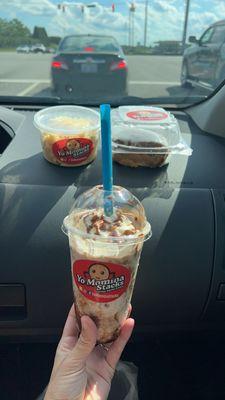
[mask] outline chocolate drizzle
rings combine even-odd
[[[118,210],[116,217],[116,218],[111,221],[106,220],[103,213],[99,213],[92,216],[90,212],[85,213],[83,216],[84,225],[85,225],[87,233],[91,233],[91,232],[97,235],[101,235],[104,232],[108,232],[109,236],[117,237],[121,235],[118,231],[123,224],[123,215]],[[130,223],[126,230],[126,221],[125,223],[124,232],[121,228],[121,234],[124,235],[134,235],[137,231],[135,227],[132,223],[132,219],[127,218]]]

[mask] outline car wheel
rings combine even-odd
[[[181,86],[185,88],[190,87],[188,88],[192,87],[191,83],[188,80],[188,68],[186,60],[185,62],[184,60],[182,64],[181,75],[181,79],[180,77],[181,82]]]

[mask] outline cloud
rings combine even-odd
[[[121,44],[126,44],[128,40],[129,10],[130,0],[126,0],[123,4],[115,2],[116,6],[116,11],[112,13],[110,2],[107,1],[107,6],[104,6],[104,1],[100,0],[101,4],[97,2],[90,2],[95,5],[94,9],[85,7],[85,12],[82,14],[81,10],[82,2],[73,3],[65,2],[66,6],[66,11],[58,10],[56,2],[49,0],[29,0],[26,2],[23,0],[0,0],[0,11],[11,18],[17,16],[23,18],[24,24],[45,26],[49,35],[63,36],[67,34],[80,34],[84,33],[99,34],[106,34],[115,36]],[[147,31],[148,43],[153,43],[160,40],[181,40],[183,32],[185,5],[184,0],[149,0],[148,15],[148,27]],[[200,36],[207,27],[214,22],[221,19],[221,15],[225,15],[225,3],[218,0],[214,0],[210,2],[207,0],[192,0],[190,3],[190,9],[188,29],[188,34]],[[136,9],[134,13],[135,41],[143,43],[144,33],[145,9],[145,0],[135,0]]]
[[[154,5],[154,9],[157,11],[165,13],[169,13],[174,12],[176,11],[176,7],[173,5],[171,5],[175,3],[173,1],[173,3],[162,1],[164,0],[158,0],[158,1],[153,3]]]
[[[126,16],[119,12],[112,13],[111,9],[102,6],[98,4],[95,8],[86,8],[82,15],[80,7],[68,7],[64,13],[60,11],[53,17],[49,23],[49,30],[52,34],[57,35],[90,33],[91,34],[97,33],[100,34],[109,34],[114,36],[118,39],[124,41],[127,34],[126,30],[128,21],[128,11]]]
[[[216,6],[216,1],[213,6],[212,11],[204,11],[204,8],[199,9],[199,11],[196,11],[196,7],[191,7],[190,10],[189,20],[188,27],[188,35],[194,35],[198,37],[200,37],[205,30],[212,24],[216,22],[221,19],[221,14],[224,13],[225,15],[225,4],[220,3],[220,7]],[[201,2],[202,7],[205,7],[203,3],[208,4],[205,0],[202,0],[202,4]]]
[[[22,0],[11,0],[6,2],[5,0],[0,0],[0,11],[2,10],[5,12],[9,12],[13,10],[19,12],[23,11],[23,12],[29,14],[27,15],[34,16],[53,15],[56,13],[56,9],[57,9],[55,4],[48,0],[30,0],[26,2]]]

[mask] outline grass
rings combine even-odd
[[[0,52],[15,52],[16,50],[16,48],[0,48]]]

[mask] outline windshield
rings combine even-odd
[[[205,99],[216,90],[225,77],[225,20],[220,20],[225,10],[225,3],[214,0],[210,2],[206,0],[139,0],[132,2],[102,0],[91,2],[84,0],[80,2],[71,1],[62,2],[54,0],[29,0],[27,3],[21,0],[10,0],[6,2],[0,1],[0,57],[1,63],[0,86],[0,101],[11,100],[39,102],[62,104],[89,104],[98,105],[103,102],[109,102],[113,105],[132,104],[154,104],[176,106],[188,105]]]
[[[119,52],[119,45],[114,38],[107,37],[101,36],[103,37],[93,36],[77,36],[73,35],[75,36],[70,36],[65,38],[61,43],[59,47],[59,51],[76,52],[88,51],[93,52]]]

